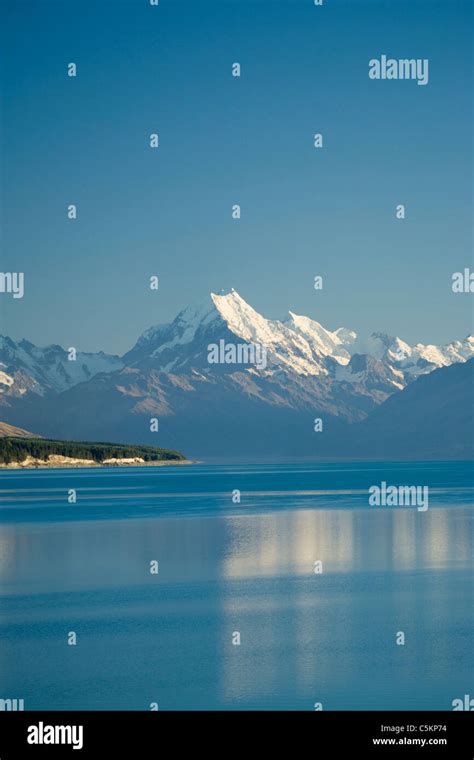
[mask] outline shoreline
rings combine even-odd
[[[97,462],[93,460],[75,460],[71,458],[68,462],[66,457],[62,457],[60,462],[58,456],[58,460],[50,461],[41,460],[31,461],[4,463],[0,463],[0,469],[7,470],[23,470],[46,469],[97,468],[132,467],[149,467],[172,466],[198,464],[197,460],[166,460],[144,461],[117,460],[113,461]]]

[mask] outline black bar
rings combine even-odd
[[[77,758],[137,758],[182,757],[185,752],[206,756],[215,753],[225,758],[238,752],[243,759],[260,747],[267,757],[274,751],[279,756],[318,758],[347,757],[369,757],[452,758],[456,760],[471,760],[474,756],[474,724],[472,712],[343,712],[166,712],[33,712],[0,712],[0,760],[20,760],[24,757]],[[51,737],[59,741],[69,739],[70,743],[46,744]],[[32,740],[44,740],[42,744],[28,743],[28,737]],[[63,732],[55,727],[67,727]]]

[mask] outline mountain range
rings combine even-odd
[[[40,348],[25,340],[17,342],[7,337],[0,338],[0,417],[5,423],[31,429],[46,437],[145,443],[177,448],[194,457],[253,458],[379,457],[439,458],[470,458],[473,449],[472,434],[464,425],[472,411],[473,334],[443,346],[415,344],[378,332],[365,337],[343,326],[331,332],[313,319],[290,312],[286,320],[270,320],[257,313],[235,290],[211,295],[198,304],[182,310],[172,322],[149,328],[125,355],[74,352],[56,345]],[[453,433],[435,440],[444,423]],[[151,420],[157,420],[158,431],[150,431]],[[211,362],[211,348],[219,358]],[[434,429],[428,425],[429,420],[437,420]]]

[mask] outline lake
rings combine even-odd
[[[149,709],[153,703],[161,709],[315,709],[315,703],[325,710],[398,709],[451,709],[452,700],[474,693],[473,586],[473,463],[375,463],[244,465],[204,465],[90,469],[2,471],[0,489],[0,698],[25,699],[25,709]],[[369,506],[368,488],[382,483],[429,486],[429,508]]]

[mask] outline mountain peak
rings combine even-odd
[[[329,331],[318,322],[308,317],[295,314],[289,310],[289,318],[286,323],[291,329],[301,336],[307,341],[314,352],[319,356],[324,356],[333,355],[339,363],[347,363],[351,355],[345,347],[354,341],[356,334],[353,332],[344,328],[340,328],[334,332]]]
[[[187,323],[190,327],[194,326],[196,327],[204,321],[210,321],[208,319],[216,316],[211,293],[211,297],[207,296],[198,300],[181,310],[177,316],[171,324],[183,324]]]

